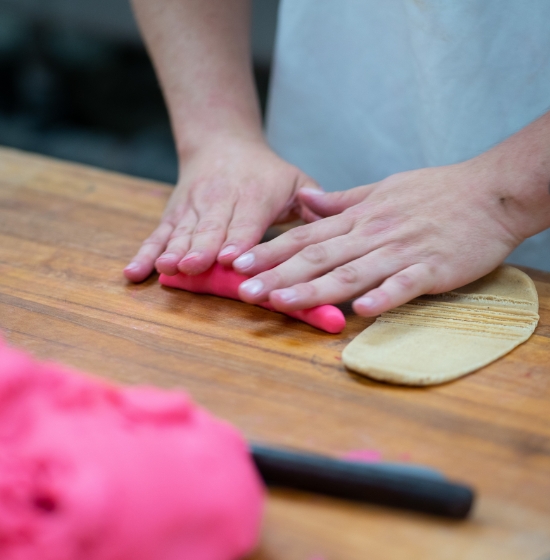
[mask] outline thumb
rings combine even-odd
[[[297,194],[302,189],[310,190],[316,192],[323,192],[321,187],[312,179],[302,174],[298,181],[297,189],[285,206],[276,218],[274,219],[273,224],[278,224],[288,222],[300,218],[307,222],[315,221],[321,217],[308,210],[302,203]]]
[[[300,216],[305,223],[310,223],[318,220],[322,218],[321,216],[312,211],[307,205],[303,203],[302,199],[298,195],[301,191],[312,192],[314,196],[320,194],[325,194],[321,186],[310,178],[309,178],[304,184],[300,186],[297,192],[296,200],[299,210]]]
[[[306,187],[299,190],[297,195],[300,202],[308,208],[314,213],[322,217],[332,216],[340,213],[348,208],[357,204],[365,199],[372,189],[373,185],[365,185],[345,191],[340,191],[325,193],[319,190]]]

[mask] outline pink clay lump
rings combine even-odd
[[[232,269],[216,263],[208,270],[200,274],[192,276],[181,273],[171,276],[161,274],[159,280],[163,285],[197,293],[204,293],[239,300],[238,289],[241,283],[248,279],[248,276],[240,274]],[[337,307],[330,305],[322,305],[310,309],[293,311],[285,314],[309,324],[321,330],[334,334],[341,332],[345,327],[346,323],[344,315]],[[272,311],[276,311],[271,304],[266,302],[259,305]]]
[[[235,429],[194,404],[185,393],[168,392],[149,387],[123,388],[73,373],[56,365],[39,363],[23,353],[10,348],[0,341],[0,559],[5,560],[236,560],[248,554],[255,546],[259,534],[264,492],[244,441]]]

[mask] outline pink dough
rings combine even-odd
[[[192,276],[181,273],[171,276],[161,274],[159,279],[160,283],[166,286],[177,288],[196,293],[205,293],[233,299],[240,300],[238,289],[241,283],[250,277],[238,273],[231,268],[227,268],[216,262],[210,269],[198,275]],[[285,314],[309,324],[315,327],[330,333],[339,333],[345,328],[346,322],[342,311],[333,305],[323,305],[308,309],[289,312],[285,312]],[[259,305],[272,311],[276,311],[271,304],[266,302]]]
[[[164,391],[149,387],[122,388],[63,369],[56,365],[39,363],[23,353],[9,348],[0,341],[0,559],[5,560],[237,560],[254,549],[259,534],[264,491],[243,439],[235,429],[194,404],[185,393]]]
[[[350,451],[343,455],[344,459],[352,461],[365,462],[380,462],[382,459],[382,455],[380,451],[371,449],[359,449],[357,450]]]

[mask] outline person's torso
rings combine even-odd
[[[456,2],[435,0],[282,0],[268,112],[267,132],[270,143],[278,153],[314,177],[326,190],[340,190],[379,180],[393,173],[416,168],[449,164],[470,158],[488,149],[550,109],[550,2],[543,0],[463,0]]]

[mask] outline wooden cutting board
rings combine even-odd
[[[0,150],[0,329],[8,340],[42,358],[55,360],[121,382],[185,388],[197,401],[238,426],[250,439],[338,456],[354,450],[378,450],[386,461],[410,461],[440,469],[451,478],[471,484],[478,490],[479,500],[471,520],[459,523],[427,516],[280,490],[270,494],[260,547],[253,560],[425,560],[550,559],[550,274],[529,270],[540,296],[540,323],[533,337],[501,360],[455,383],[424,389],[411,389],[375,383],[346,371],[340,359],[343,347],[371,321],[351,315],[341,335],[328,335],[287,317],[241,303],[162,288],[154,276],[140,286],[126,283],[121,271],[141,242],[153,230],[171,190],[168,186],[9,150]]]

